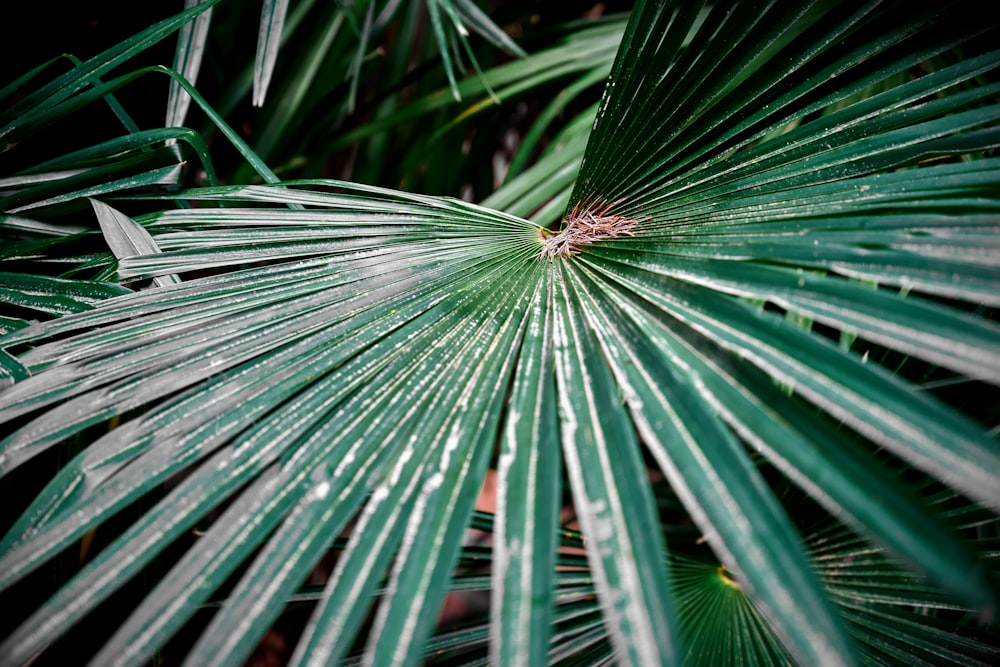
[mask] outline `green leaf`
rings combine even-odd
[[[566,286],[570,279],[566,269],[554,267],[563,288],[556,296],[554,348],[563,453],[576,508],[589,546],[587,552],[614,647],[634,664],[673,664],[678,660],[671,603],[662,556],[664,546],[658,532],[652,528],[658,524],[634,432],[618,405],[617,387],[597,348],[595,337],[583,318],[577,290]]]
[[[153,254],[161,251],[152,236],[140,225],[120,212],[103,203],[96,200],[89,200],[98,218],[101,230],[113,253],[119,260],[128,257],[145,254]],[[154,284],[160,286],[175,284],[180,281],[173,275],[158,276],[153,279]]]
[[[698,375],[681,376],[667,358],[656,359],[640,340],[654,341],[659,337],[651,332],[637,336],[637,330],[614,321],[612,304],[599,302],[591,287],[579,279],[572,281],[583,301],[582,308],[599,340],[639,432],[664,474],[723,563],[734,571],[790,651],[806,664],[853,664],[852,647],[807,562],[793,526],[741,450],[741,446],[694,390],[702,381]],[[635,341],[628,347],[621,341]]]
[[[0,114],[0,139],[13,133],[22,125],[32,121],[34,113],[32,109],[52,108],[86,86],[94,84],[101,75],[158,42],[191,19],[215,5],[218,0],[205,0],[198,5],[154,25],[98,55],[31,93]],[[11,149],[11,145],[4,144],[0,151]]]
[[[68,280],[43,276],[2,272],[0,276],[0,302],[27,308],[44,313],[59,315],[89,311],[99,302],[110,297],[132,293],[126,288],[108,283],[89,281]]]
[[[753,604],[752,600],[723,566],[699,560],[678,558],[672,562],[679,608],[684,610],[681,632],[685,635],[687,649],[683,664],[708,666],[723,664],[788,665],[788,657]]]
[[[253,106],[262,106],[264,102],[276,61],[288,6],[288,0],[264,0],[261,15],[254,71],[253,100]]]
[[[417,652],[433,629],[434,613],[443,601],[445,588],[488,464],[524,326],[528,296],[524,290],[538,278],[540,271],[521,276],[514,275],[493,281],[488,286],[496,302],[495,315],[489,320],[472,324],[478,328],[477,336],[468,336],[471,345],[482,350],[481,354],[462,354],[468,361],[461,370],[469,378],[455,383],[460,392],[443,425],[434,435],[437,451],[422,479],[423,484],[410,515],[394,567],[389,576],[386,598],[376,614],[373,624],[381,630],[371,636],[397,636],[397,641],[391,644],[370,640],[366,649],[374,663],[416,664]]]
[[[172,69],[192,84],[196,82],[204,54],[206,39],[211,20],[212,8],[209,8],[192,21],[182,26],[178,33],[178,42]],[[190,97],[177,83],[172,81],[170,87],[165,124],[166,128],[183,125],[190,102]],[[185,0],[185,10],[190,9],[206,0]]]
[[[570,31],[553,45],[520,59],[485,70],[481,75],[501,100],[508,101],[544,85],[574,76],[580,81],[601,81],[607,76],[622,35],[623,21],[618,17],[595,25],[588,23],[579,29]],[[333,141],[333,147],[347,145],[405,121],[454,104],[454,97],[439,89],[423,98],[398,108],[353,130],[337,136]],[[482,82],[471,76],[456,82],[457,90],[462,99],[471,97],[483,89]],[[496,101],[489,97],[470,105],[455,117],[456,122],[472,116],[494,106]]]
[[[129,153],[150,148],[164,142],[182,141],[190,146],[201,159],[207,183],[211,185],[218,185],[215,169],[204,140],[200,135],[186,128],[162,128],[136,132],[69,153],[35,165],[21,173],[28,175],[53,171],[77,169],[113,163]]]
[[[558,449],[550,445],[558,439],[554,397],[552,286],[547,281],[535,292],[512,391],[497,468],[497,518],[494,535],[492,582],[490,661],[495,664],[531,665],[544,663],[549,646],[549,626],[554,610],[553,573],[556,556],[561,483]]]
[[[347,113],[354,113],[356,104],[358,86],[361,78],[360,71],[367,54],[369,40],[372,36],[375,1],[369,1],[364,15],[364,19],[359,30],[359,42],[350,66],[349,74],[350,80],[350,90],[348,94]],[[351,22],[356,25],[356,20]],[[340,26],[338,21],[336,25]]]
[[[4,351],[0,350],[0,390],[4,389],[13,384],[27,378],[31,373],[11,355]]]
[[[263,127],[255,144],[256,151],[264,158],[270,156],[286,135],[288,128],[296,122],[301,122],[302,107],[310,89],[320,82],[318,78],[325,61],[330,59],[332,48],[337,37],[340,36],[343,23],[343,13],[337,11],[332,19],[320,23],[326,27],[317,33],[308,48],[309,57],[301,63],[297,76],[283,87],[278,98],[271,101],[274,111],[267,124]]]

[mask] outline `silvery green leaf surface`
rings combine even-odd
[[[173,69],[190,82],[195,83],[202,63],[207,35],[211,20],[211,8],[197,16],[193,21],[182,26],[178,32],[178,42],[175,54]],[[184,122],[191,99],[187,92],[179,85],[172,81],[170,87],[165,124],[166,127],[181,126]],[[186,9],[195,6],[204,0],[184,0]]]
[[[584,105],[535,161],[519,157],[510,179],[482,203],[330,179],[281,181],[217,115],[213,118],[269,183],[177,188],[152,167],[140,194],[122,178],[99,186],[67,174],[130,144],[99,144],[7,181],[5,233],[60,233],[44,216],[91,194],[120,199],[95,206],[122,280],[160,281],[136,293],[111,283],[2,272],[0,298],[12,309],[0,338],[0,476],[11,479],[56,458],[61,464],[0,540],[0,590],[13,592],[97,530],[107,542],[21,619],[0,645],[0,664],[22,664],[81,624],[143,572],[161,573],[89,658],[95,666],[149,661],[187,628],[197,635],[184,657],[188,664],[241,664],[320,567],[292,664],[458,662],[626,664],[991,664],[999,644],[994,631],[968,621],[996,618],[1000,452],[998,434],[1000,246],[1000,94],[996,20],[959,5],[639,1],[624,29],[609,21],[589,36],[608,49],[621,39],[600,104]],[[11,111],[1,132],[40,132],[53,113],[117,57],[114,51],[77,71]],[[489,619],[458,629],[436,624],[450,593],[465,586],[490,588]],[[427,37],[444,41],[468,3],[433,2]],[[601,74],[561,52],[546,54],[577,77],[569,94],[580,94]],[[483,496],[494,503],[484,545],[472,538],[488,524],[475,508]],[[544,126],[574,105],[556,100],[538,110]],[[143,167],[175,154],[157,147],[132,156]],[[492,72],[519,84],[514,63]]]
[[[119,259],[146,254],[154,254],[161,251],[152,236],[141,226],[127,216],[104,203],[96,200],[91,200],[91,204],[97,216],[101,230],[113,253]],[[153,279],[154,284],[161,286],[179,282],[175,275],[158,276]]]

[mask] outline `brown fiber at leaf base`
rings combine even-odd
[[[567,217],[565,226],[559,233],[546,237],[543,241],[543,247],[539,254],[540,257],[567,257],[576,254],[582,246],[597,240],[627,236],[634,236],[634,231],[641,221],[612,213],[613,208],[622,202],[619,200],[609,203],[597,198],[588,197],[574,207]]]

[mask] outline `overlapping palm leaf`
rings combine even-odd
[[[328,181],[193,190],[176,196],[187,203],[225,203],[135,217],[162,252],[119,258],[121,280],[178,275],[183,281],[101,301],[94,309],[14,330],[0,341],[28,376],[3,392],[0,417],[17,428],[0,445],[0,474],[68,439],[90,437],[98,425],[115,424],[64,467],[0,543],[0,582],[8,587],[137,500],[157,501],[6,639],[0,653],[8,663],[30,658],[211,513],[219,515],[93,659],[96,664],[127,664],[151,655],[235,574],[238,581],[188,657],[192,665],[243,660],[316,564],[334,543],[344,548],[295,653],[293,664],[344,658],[373,610],[364,659],[384,665],[418,662],[459,557],[478,491],[495,454],[499,485],[493,552],[491,658],[500,663],[530,664],[560,657],[560,642],[595,643],[589,661],[668,665],[690,659],[682,566],[670,566],[647,461],[652,461],[759,618],[745,627],[768,629],[767,656],[783,652],[802,664],[854,664],[872,643],[817,575],[796,523],[748,452],[756,449],[830,513],[916,569],[952,603],[988,617],[996,611],[995,564],[894,470],[912,468],[951,487],[993,521],[1000,504],[1000,453],[980,413],[965,415],[877,361],[881,350],[905,354],[994,395],[1000,369],[1000,331],[989,308],[996,306],[1000,177],[996,26],[967,6],[882,4],[640,2],[633,12],[585,153],[562,237],[510,214],[461,202]],[[557,527],[563,469],[582,532],[601,623],[559,635]],[[927,598],[922,590],[901,596],[915,606]],[[128,228],[123,214],[97,207]]]
[[[995,633],[962,621],[963,612],[925,580],[915,577],[896,561],[828,517],[803,532],[808,554],[857,645],[861,661],[866,664],[983,666],[994,664],[1000,655]],[[684,665],[713,665],[724,664],[785,665],[791,660],[735,575],[698,545],[698,533],[689,526],[674,525],[670,528],[672,584],[679,615]],[[578,531],[562,530],[555,580],[555,607],[549,661],[560,664],[593,663],[613,658],[615,654],[603,625],[593,581],[578,551],[584,544]],[[487,655],[491,628],[487,622],[443,629],[427,646],[426,664],[480,664]],[[460,592],[488,590],[490,580],[476,573],[493,563],[484,547],[468,546],[463,551],[458,571],[448,590]],[[997,541],[994,529],[969,542],[983,556],[996,549]],[[971,529],[983,519],[982,509],[964,508],[958,512],[960,526]],[[311,587],[294,596],[297,603],[317,599],[321,593]],[[489,515],[474,519],[477,529],[493,530]],[[793,491],[786,506],[794,506],[802,500]],[[947,493],[937,495],[938,503],[955,497]],[[659,498],[672,507],[677,498]]]
[[[305,19],[311,12],[314,23],[317,16],[314,0],[298,3],[289,17],[289,0],[264,0],[261,5],[257,45],[252,72],[253,102],[256,107],[264,104],[282,45],[295,33],[295,40],[308,40],[312,35],[303,36],[311,27],[329,35],[331,41],[346,23],[355,42],[354,54],[349,72],[353,80],[350,104],[353,106],[357,80],[363,60],[369,55],[371,38],[392,23],[404,3],[396,2],[336,2],[333,11],[311,26]],[[453,42],[461,44],[466,55],[475,62],[468,40],[470,30],[479,34],[494,46],[519,56],[527,54],[471,0],[432,0],[422,4],[429,17],[439,53],[455,97],[460,98],[456,73],[461,67],[452,53]],[[203,60],[212,13],[210,8],[200,14],[197,20],[185,25],[179,33],[173,67],[190,81],[195,82]],[[166,125],[171,126],[183,123],[190,100],[181,86],[171,85]],[[209,0],[185,0],[185,8],[190,9]],[[327,40],[317,55],[322,57],[330,46]],[[250,76],[240,86],[250,88]]]

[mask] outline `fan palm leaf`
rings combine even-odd
[[[4,663],[27,661],[201,523],[209,523],[96,655],[93,664],[128,664],[151,656],[230,580],[236,583],[187,656],[190,664],[234,664],[244,659],[327,551],[341,551],[292,662],[340,661],[360,636],[365,663],[414,665],[425,651],[495,449],[500,482],[491,579],[491,660],[527,665],[562,658],[657,665],[689,661],[699,625],[684,587],[686,544],[665,536],[653,477],[662,474],[680,502],[674,515],[690,521],[723,567],[709,584],[735,586],[737,603],[713,602],[738,617],[759,658],[829,665],[911,654],[886,634],[915,622],[845,601],[834,571],[816,570],[796,510],[774,492],[781,486],[757,464],[758,452],[829,514],[919,572],[953,606],[991,617],[997,606],[994,562],[899,470],[948,486],[990,526],[1000,506],[1000,452],[980,413],[966,414],[877,360],[884,350],[994,392],[1000,373],[1000,331],[988,307],[996,306],[1000,116],[995,25],[960,6],[904,4],[639,2],[633,10],[590,135],[562,229],[551,231],[513,214],[459,201],[334,181],[215,187],[145,197],[165,210],[130,218],[109,204],[94,204],[108,237],[131,234],[132,245],[116,253],[118,281],[164,278],[157,287],[101,300],[93,308],[9,331],[0,341],[15,383],[2,392],[0,419],[13,430],[0,444],[0,475],[69,440],[89,443],[50,482],[0,542],[0,586],[9,587],[142,498],[152,504],[0,644]],[[553,598],[563,583],[557,537],[563,468],[600,614],[573,624]],[[922,586],[899,592],[913,607],[928,599]],[[222,207],[168,208],[171,201]],[[948,651],[979,650],[956,641]]]

